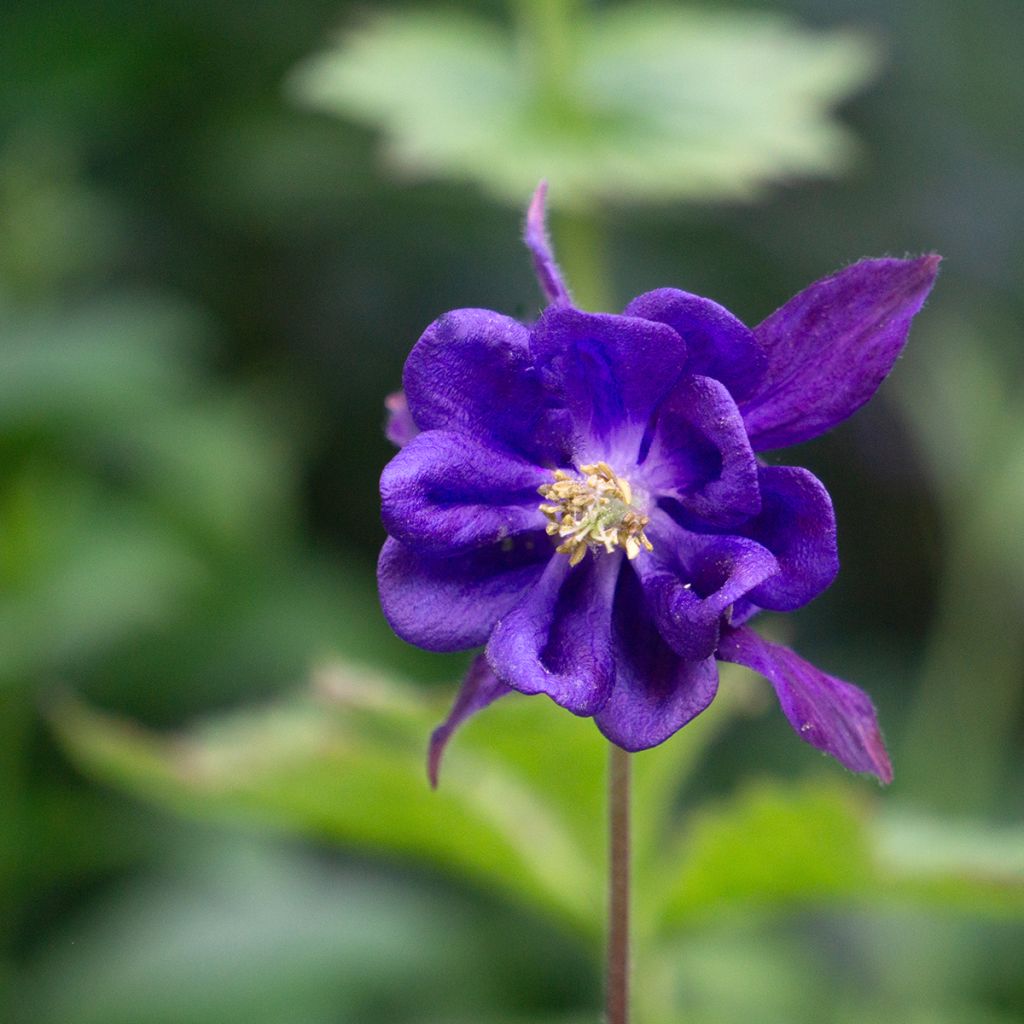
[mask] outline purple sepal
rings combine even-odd
[[[756,458],[748,442],[742,419],[730,394],[720,382],[704,376],[686,376],[679,381],[660,407],[649,450],[638,478],[643,486],[662,497],[674,497],[686,512],[710,524],[722,526],[737,525],[760,511],[761,505]]]
[[[784,714],[801,739],[835,758],[851,771],[871,773],[884,783],[892,782],[893,772],[880,732],[874,707],[865,693],[852,685],[822,672],[787,648],[767,642],[747,627],[725,631],[718,653],[719,659],[744,665],[766,677],[774,687]]]
[[[384,403],[387,413],[387,418],[385,428],[385,435],[388,440],[397,447],[401,448],[420,432],[409,410],[406,397],[403,391],[397,391],[387,396]]]
[[[661,288],[638,296],[624,309],[624,314],[663,323],[671,327],[685,341],[687,352],[685,372],[710,377],[722,382],[738,403],[752,394],[765,371],[766,359],[750,329],[723,307],[711,300],[673,288]]]
[[[447,652],[465,650],[484,644],[497,621],[520,601],[527,590],[537,582],[552,551],[549,539],[544,533],[515,536],[497,544],[461,552],[430,555],[388,537],[378,560],[378,582],[382,612],[395,633],[404,640],[429,651]]]
[[[546,226],[546,206],[547,182],[542,180],[535,191],[527,211],[524,232],[524,241],[530,252],[533,265],[540,287],[548,302],[553,305],[572,305],[571,297],[554,257],[553,250]]]
[[[495,676],[482,653],[474,659],[465,677],[452,708],[444,722],[434,730],[430,738],[427,769],[431,786],[436,789],[438,785],[441,762],[444,752],[455,730],[467,719],[499,698],[513,691]]]
[[[612,600],[622,558],[618,553],[599,557],[589,553],[579,565],[570,569],[566,556],[553,557],[536,585],[529,590],[521,602],[497,623],[487,647],[487,657],[496,674],[511,687],[527,694],[544,693],[576,715],[590,716],[603,706],[611,691],[616,672],[612,639]]]
[[[706,708],[714,698],[718,683],[717,667],[713,656],[697,661],[684,660],[668,647],[646,609],[643,595],[633,573],[624,573],[616,600],[615,621],[616,674],[614,687],[607,702],[594,716],[598,728],[612,742],[628,751],[639,751],[662,743]]]
[[[550,473],[512,454],[492,448],[471,435],[431,429],[416,436],[386,465],[381,478],[382,518],[388,533],[401,541],[430,551],[449,552],[501,542],[519,533],[544,529],[546,521],[539,509],[537,487],[551,480]]]
[[[571,307],[553,306],[547,309],[531,331],[531,348],[543,387],[568,410],[574,425],[574,454],[578,460],[604,459],[619,466],[635,463],[646,428],[655,410],[677,381],[686,351],[681,338],[668,326],[637,318],[584,312]]]
[[[873,395],[902,350],[914,315],[920,310],[933,284],[941,257],[934,254],[914,260],[884,259],[865,260],[819,281],[802,291],[754,329],[754,335],[767,358],[766,370],[756,390],[741,405],[751,443],[756,451],[790,446],[817,436],[851,415]]]

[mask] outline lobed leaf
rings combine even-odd
[[[412,177],[448,177],[477,183],[498,197],[519,204],[543,177],[550,182],[553,203],[586,206],[603,200],[644,201],[742,199],[757,196],[767,183],[799,175],[832,175],[845,168],[855,148],[849,135],[831,116],[831,108],[870,78],[877,63],[874,45],[854,32],[811,32],[778,15],[691,10],[635,4],[590,14],[575,27],[577,63],[564,97],[540,96],[530,78],[530,60],[518,60],[513,41],[488,22],[439,11],[415,11],[374,17],[298,68],[289,85],[295,97],[310,106],[366,123],[382,131],[386,159],[395,172]]]

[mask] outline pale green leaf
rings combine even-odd
[[[90,774],[190,814],[260,823],[431,863],[499,888],[595,935],[601,916],[601,865],[593,862],[539,790],[499,758],[482,754],[450,759],[441,788],[430,790],[425,773],[425,744],[440,710],[410,689],[350,668],[335,668],[321,676],[316,692],[270,707],[211,720],[183,734],[164,739],[75,703],[59,705],[53,719],[72,757]],[[539,713],[554,710],[523,698],[527,711],[512,714],[512,721],[531,736]]]
[[[590,13],[576,25],[574,44],[578,58],[564,96],[541,98],[511,37],[482,20],[441,12],[415,11],[376,17],[345,35],[335,47],[301,65],[291,81],[292,92],[308,105],[367,123],[383,132],[387,160],[396,172],[415,177],[448,177],[476,182],[499,197],[520,205],[541,178],[549,179],[553,204],[582,206],[597,201],[704,200],[754,197],[769,183],[800,175],[831,175],[846,167],[854,148],[849,134],[830,116],[833,107],[869,78],[877,62],[872,44],[853,32],[810,32],[777,15],[679,9],[665,6],[632,5]]]

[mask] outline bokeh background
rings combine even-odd
[[[425,739],[451,698],[466,658],[421,655],[392,638],[378,614],[374,586],[384,396],[398,385],[403,359],[425,324],[453,306],[483,306],[531,319],[541,302],[519,239],[523,207],[538,177],[550,179],[554,241],[583,306],[616,309],[640,291],[668,284],[711,296],[754,324],[807,283],[859,257],[942,252],[944,269],[901,362],[876,401],[830,435],[786,455],[824,479],[837,504],[843,572],[828,593],[796,616],[763,625],[826,669],[865,686],[877,701],[898,777],[888,790],[849,776],[794,737],[759,680],[733,673],[713,709],[659,750],[637,757],[638,1021],[995,1024],[1024,1020],[1024,736],[1024,346],[1024,15],[1018,0],[732,0],[731,4],[411,3],[7,0],[0,15],[0,1020],[17,1024],[578,1024],[599,1019],[603,752],[593,727],[537,700],[503,701],[455,739],[437,795],[422,774]]]

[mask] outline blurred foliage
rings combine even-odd
[[[465,660],[423,655],[396,642],[379,617],[373,583],[382,408],[417,332],[442,310],[472,302],[529,319],[540,301],[516,239],[522,203],[541,175],[551,179],[556,243],[579,300],[608,308],[647,288],[673,284],[714,297],[753,323],[810,280],[858,256],[936,250],[947,256],[938,290],[881,400],[799,455],[829,484],[839,512],[844,571],[830,593],[795,619],[802,652],[873,692],[895,756],[897,781],[886,793],[846,778],[791,735],[761,685],[732,674],[717,706],[675,740],[637,760],[638,1022],[1008,1024],[1024,1012],[1021,911],[1024,701],[1021,350],[1024,149],[1013,116],[1024,101],[1018,0],[910,3],[736,0],[730,7],[529,1],[447,5],[171,0],[9,0],[0,14],[0,998],[4,1024],[398,1024],[578,1024],[598,1018],[604,756],[595,730],[539,701],[503,700],[454,740],[437,794],[426,788],[423,749]],[[447,682],[442,698],[394,678]],[[329,666],[296,692],[314,663]]]
[[[499,25],[449,11],[418,11],[378,16],[344,36],[336,48],[305,63],[291,82],[296,95],[312,106],[365,121],[385,133],[388,164],[402,175],[468,179],[518,207],[542,177],[552,181],[551,202],[584,208],[601,201],[749,198],[762,192],[766,183],[796,175],[835,173],[847,164],[853,145],[846,131],[828,116],[831,108],[868,78],[877,63],[870,40],[857,33],[811,33],[782,17],[652,5],[620,5],[585,16],[570,0],[521,0],[519,48]]]
[[[509,698],[470,725],[449,757],[441,787],[433,794],[423,784],[423,739],[441,712],[411,689],[337,665],[323,674],[315,691],[270,708],[206,722],[188,733],[164,740],[72,702],[57,706],[54,720],[71,754],[88,772],[186,811],[220,818],[241,816],[372,849],[415,857],[486,882],[599,940],[603,928],[604,906],[594,898],[604,875],[603,807],[605,743],[590,723],[559,714],[543,699]],[[728,718],[735,695],[721,699],[686,732],[687,743],[665,744],[634,758],[639,803],[633,834],[641,931],[665,932],[742,907],[762,908],[903,899],[1024,919],[1024,831],[969,830],[938,819],[880,820],[876,804],[842,786],[774,787],[762,784],[719,807],[698,812],[681,830],[671,811],[674,791],[686,780],[681,752],[695,769],[696,755]]]

